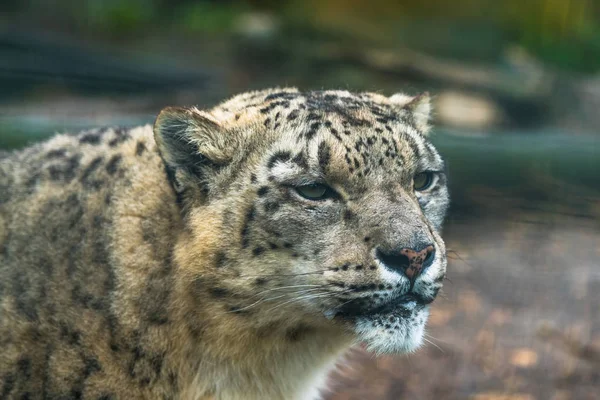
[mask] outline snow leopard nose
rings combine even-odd
[[[409,248],[402,248],[398,251],[388,252],[377,249],[376,257],[389,269],[404,274],[413,283],[419,275],[430,266],[435,258],[435,247],[431,244],[426,245],[420,250]]]

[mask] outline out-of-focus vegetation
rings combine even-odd
[[[464,129],[536,129],[546,126],[559,126],[573,131],[594,132],[600,123],[600,45],[600,2],[589,0],[456,0],[403,1],[381,0],[231,0],[227,1],[203,0],[5,0],[0,6],[0,83],[4,90],[0,100],[15,92],[36,97],[43,93],[94,87],[107,94],[112,89],[137,93],[145,87],[162,90],[164,96],[173,82],[190,82],[194,73],[212,71],[205,80],[224,90],[207,99],[208,90],[193,101],[201,105],[240,90],[276,85],[293,85],[305,88],[337,87],[358,90],[416,91],[429,90],[436,94],[437,123]],[[117,49],[122,53],[107,65],[102,49]],[[159,75],[149,73],[146,67],[163,63]],[[177,64],[187,66],[187,71],[176,69]],[[34,92],[23,90],[34,87]]]
[[[185,34],[207,34],[231,32],[238,16],[251,10],[273,12],[286,25],[348,35],[356,40],[369,40],[378,44],[407,46],[437,55],[489,62],[499,61],[511,46],[520,46],[542,61],[561,69],[588,73],[600,71],[600,2],[593,0],[464,0],[460,1],[432,0],[295,0],[285,1],[263,0],[230,1],[156,0],[5,0],[0,8],[5,23],[25,19],[52,26],[67,32],[74,31],[91,36],[108,37],[117,40],[153,33],[175,31]]]

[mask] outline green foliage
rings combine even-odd
[[[597,2],[590,0],[531,0],[526,2],[512,0],[506,2],[499,17],[505,29],[511,31],[514,40],[542,60],[548,63],[564,69],[585,72],[600,72],[600,7]]]
[[[189,33],[227,33],[231,31],[236,18],[243,12],[247,10],[244,4],[234,3],[228,3],[224,4],[216,2],[195,2],[181,6],[177,11],[175,27]]]
[[[496,62],[502,58],[506,48],[519,45],[544,62],[568,70],[591,73],[600,71],[600,1],[594,0],[400,0],[237,0],[223,1],[211,0],[54,0],[23,0],[10,3],[11,13],[19,13],[32,21],[46,22],[77,32],[122,39],[133,35],[158,34],[162,32],[191,34],[206,33],[228,35],[235,27],[237,17],[248,11],[269,11],[288,27],[311,27],[320,32],[338,32],[351,36],[357,40],[365,40],[388,47],[407,47],[441,56],[483,62]]]
[[[85,21],[89,23],[89,28],[106,33],[110,36],[117,36],[132,33],[138,31],[143,28],[146,28],[158,18],[156,5],[156,1],[150,0],[105,0],[101,1],[85,1],[83,11],[86,15]]]

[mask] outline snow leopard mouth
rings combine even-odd
[[[360,302],[350,302],[341,307],[336,314],[336,317],[347,320],[354,320],[359,318],[380,317],[390,316],[402,319],[406,319],[411,318],[413,314],[428,306],[434,300],[425,298],[414,293],[408,293],[392,299],[384,304],[374,306]]]

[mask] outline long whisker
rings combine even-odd
[[[292,293],[288,293],[281,295],[273,297],[266,299],[264,299],[265,303],[267,301],[270,301],[284,297],[285,297],[292,294],[294,295],[299,294],[304,294],[320,290],[319,288],[315,288],[311,289],[303,290]]]
[[[327,292],[314,295],[314,297],[311,297],[311,295],[293,299],[287,302],[280,304],[269,310],[267,311],[271,311],[276,308],[280,306],[282,306],[286,304],[305,299],[334,297],[341,294],[345,294],[354,291],[351,289],[345,289],[345,290],[338,292]],[[352,301],[357,299],[352,299],[350,301]],[[348,302],[342,304],[342,305],[347,303],[349,302],[348,300]],[[336,308],[339,307],[338,305]]]
[[[336,295],[337,295],[337,293],[327,292],[323,292],[325,293],[310,294],[305,296],[301,296],[290,300],[279,304],[266,311],[272,311],[287,304],[306,299],[310,299],[328,297],[332,297]]]
[[[452,249],[447,249],[446,252],[454,254],[457,257],[455,258],[448,257],[448,258],[453,259],[457,259],[461,261],[466,265],[470,267],[474,267],[473,265],[469,263],[456,251]]]
[[[312,288],[314,289],[309,289],[297,291],[292,293],[288,293],[270,298],[265,299],[264,297],[249,305],[241,308],[239,308],[234,311],[229,311],[225,312],[225,314],[229,313],[233,313],[249,309],[250,308],[254,307],[264,302],[270,301],[284,297],[285,297],[291,294],[305,294],[309,292],[320,290],[320,288]]]
[[[347,304],[360,298],[361,297],[358,297],[351,299],[343,303],[342,304],[335,307],[336,308],[338,309]]]
[[[423,340],[430,344],[434,346],[443,353],[445,353],[445,352],[442,348],[432,341],[427,339],[428,338],[423,337]]]
[[[446,343],[446,344],[450,342],[446,341],[445,341],[435,337],[425,332],[424,335],[425,336],[431,339],[442,343]]]
[[[308,272],[295,274],[275,274],[253,275],[242,275],[239,277],[291,277],[307,275],[318,274],[323,274],[324,272],[332,270],[333,269],[325,269],[323,270],[312,271]]]
[[[292,288],[307,287],[323,287],[328,285],[314,285],[306,284],[304,285],[295,285],[278,287],[267,289],[253,295],[252,297],[255,297],[262,294],[273,291],[288,289]]]

